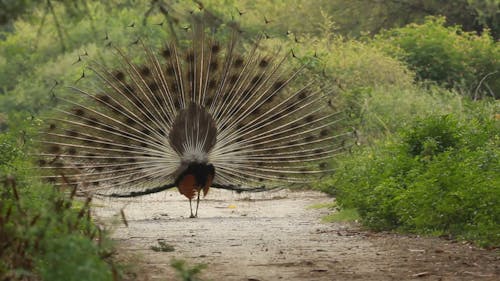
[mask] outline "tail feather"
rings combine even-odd
[[[214,186],[240,185],[250,186],[288,182],[306,182],[329,170],[326,161],[342,151],[348,133],[338,133],[340,113],[331,111],[328,105],[327,94],[314,80],[301,84],[298,78],[307,70],[305,65],[295,68],[289,65],[290,54],[280,55],[281,50],[271,53],[261,51],[265,39],[261,36],[246,51],[240,43],[240,31],[237,26],[231,30],[227,43],[217,40],[217,29],[206,25],[202,16],[194,16],[189,38],[166,44],[157,52],[141,40],[143,59],[140,63],[120,49],[115,49],[120,66],[110,69],[95,61],[89,65],[96,78],[93,86],[88,89],[69,88],[81,97],[76,99],[58,98],[63,104],[52,117],[47,119],[48,127],[40,136],[39,164],[47,173],[45,177],[59,185],[74,185],[85,191],[104,190],[108,191],[141,190],[171,185],[188,162],[208,162],[216,168]]]

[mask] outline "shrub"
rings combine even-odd
[[[388,53],[401,59],[407,63],[411,69],[415,71],[419,79],[423,80],[428,79],[449,87],[462,88],[464,92],[478,99],[482,95],[490,95],[500,99],[500,72],[500,45],[492,38],[487,30],[480,36],[469,32],[463,32],[459,26],[446,27],[444,17],[428,17],[423,24],[410,24],[404,27],[387,30],[376,36],[374,44],[383,46]]]
[[[403,132],[403,141],[408,147],[408,153],[412,156],[432,156],[446,151],[446,150],[458,147],[460,140],[460,129],[458,126],[458,121],[449,115],[445,115],[443,116],[431,116],[423,120],[419,120],[410,128]]]
[[[480,114],[491,116],[495,110],[495,105],[491,103],[483,103],[479,106],[471,106],[468,99],[453,91],[450,91],[437,86],[433,86],[426,89],[417,85],[405,86],[394,85],[396,86],[375,87],[373,88],[368,87],[347,91],[341,94],[343,106],[350,116],[349,124],[357,129],[359,142],[363,144],[370,144],[378,139],[386,137],[396,133],[401,128],[409,125],[417,118],[423,118],[430,115],[443,115],[451,113],[455,114],[461,118],[467,115],[478,115],[476,111],[480,108],[484,112]]]
[[[334,23],[329,15],[322,13],[322,18],[319,22],[322,27],[320,35],[303,35],[300,40],[304,42],[290,46],[299,56],[306,56],[310,57],[309,63],[317,72],[323,74],[322,79],[327,79],[332,80],[338,85],[341,90],[356,90],[362,88],[367,88],[384,87],[396,85],[403,87],[408,87],[414,82],[414,73],[407,68],[402,62],[387,54],[380,48],[374,44],[346,38],[332,32]],[[294,39],[296,35],[290,36]]]
[[[393,137],[376,143],[370,148],[362,149],[338,162],[338,169],[335,175],[321,186],[325,191],[337,194],[338,203],[344,208],[357,208],[363,223],[372,228],[379,230],[393,229],[426,234],[449,235],[459,238],[472,240],[483,246],[500,246],[500,178],[498,171],[500,164],[500,132],[497,121],[492,120],[491,116],[485,120],[461,120],[451,115],[422,118]]]
[[[114,268],[110,259],[112,249],[108,242],[107,238],[93,223],[90,216],[89,204],[85,204],[73,199],[69,194],[37,180],[30,161],[22,144],[30,141],[25,135],[24,140],[20,139],[21,134],[9,132],[0,135],[0,250],[0,280],[78,280],[113,280]],[[23,128],[29,132],[31,128]]]

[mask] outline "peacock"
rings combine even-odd
[[[46,127],[42,131],[39,138],[40,150],[38,162],[46,179],[57,186],[69,186],[80,192],[118,197],[138,196],[177,187],[179,192],[189,200],[190,217],[197,217],[201,193],[206,195],[211,187],[241,191],[256,191],[297,183],[309,182],[329,171],[328,160],[344,149],[345,139],[351,134],[339,129],[340,114],[332,109],[331,95],[316,80],[304,75],[308,65],[299,61],[293,51],[269,50],[262,47],[265,36],[260,36],[249,44],[242,41],[242,29],[235,23],[227,23],[228,35],[226,39],[217,38],[218,28],[206,24],[205,15],[191,15],[191,26],[184,31],[188,40],[172,40],[156,50],[142,40],[135,42],[141,45],[142,63],[116,47],[118,67],[108,67],[94,60],[86,67],[94,74],[91,87],[68,86],[71,95],[54,96],[59,104],[45,120]],[[193,213],[193,202],[196,198],[196,209]]]

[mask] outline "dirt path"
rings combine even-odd
[[[199,218],[189,220],[189,206],[187,200],[175,191],[161,193],[137,199],[95,200],[97,217],[105,221],[115,221],[114,237],[125,251],[125,255],[139,256],[142,271],[146,280],[172,280],[173,270],[169,265],[172,258],[183,259],[192,264],[203,263],[209,265],[202,273],[203,280],[245,280],[249,281],[268,280],[500,280],[500,252],[479,250],[467,244],[433,238],[423,238],[365,231],[353,224],[321,223],[321,217],[327,214],[328,210],[307,208],[313,204],[331,202],[332,199],[321,193],[312,191],[291,192],[285,190],[274,192],[251,194],[240,194],[212,189],[210,194],[200,203]],[[159,239],[176,249],[172,252],[153,251],[150,246],[158,246]],[[116,223],[123,207],[129,227]]]

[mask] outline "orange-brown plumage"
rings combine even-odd
[[[194,176],[195,175],[185,175],[180,181],[178,187],[179,192],[183,195],[187,197],[188,199],[192,199],[195,197],[196,191],[196,180]]]

